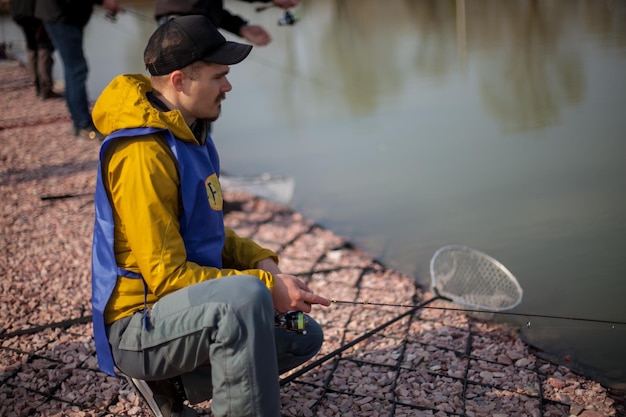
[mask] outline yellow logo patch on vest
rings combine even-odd
[[[218,178],[216,174],[213,174],[205,180],[205,184],[207,193],[208,201],[212,209],[217,211],[222,210],[223,206],[223,199],[221,189]]]

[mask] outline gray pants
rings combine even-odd
[[[275,417],[280,416],[279,374],[301,364],[316,354],[323,340],[322,330],[316,322],[308,317],[307,334],[302,335],[275,328],[271,294],[257,277],[237,275],[204,282],[179,290],[162,298],[147,311],[145,329],[143,323],[144,312],[138,312],[131,316],[117,321],[108,327],[108,335],[116,365],[125,375],[144,380],[160,380],[180,376],[188,399],[193,404],[213,398],[211,409],[215,416],[242,416]]]

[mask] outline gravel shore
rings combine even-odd
[[[98,372],[90,322],[90,257],[93,216],[93,198],[99,143],[71,137],[69,117],[63,100],[41,100],[36,97],[22,66],[0,61],[0,197],[2,201],[0,334],[0,416],[150,416],[140,400],[123,380]],[[408,310],[400,308],[335,304],[327,308],[318,308],[312,313],[325,329],[325,343],[320,353],[305,370],[283,375],[282,396],[283,416],[484,416],[581,417],[624,416],[624,396],[563,367],[547,362],[521,341],[515,329],[478,320],[454,311],[427,308]],[[242,236],[247,236],[280,253],[282,270],[301,276],[312,289],[329,298],[352,301],[367,300],[385,303],[413,304],[434,296],[415,286],[414,280],[376,262],[346,241],[287,207],[233,192],[225,193],[228,204],[227,224]],[[315,361],[398,316],[397,321],[323,362]],[[210,415],[210,402],[195,406],[200,414]]]

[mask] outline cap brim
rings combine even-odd
[[[252,45],[243,44],[235,42],[228,41],[220,47],[203,58],[204,61],[224,65],[234,65],[244,60],[249,54],[252,48]]]

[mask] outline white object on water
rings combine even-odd
[[[253,195],[279,204],[288,205],[292,202],[295,188],[295,179],[289,176],[277,176],[266,173],[258,175],[242,176],[233,176],[222,174],[220,177],[220,184],[224,191],[239,192],[245,192]]]

